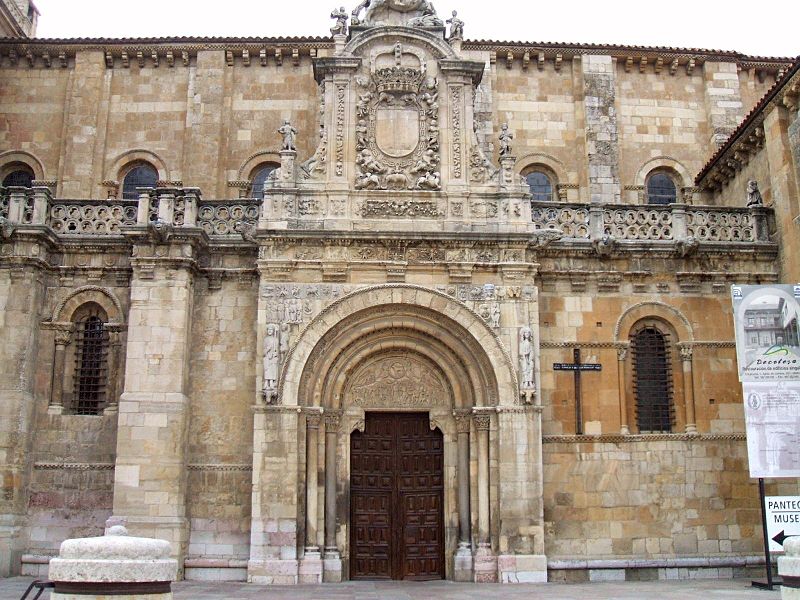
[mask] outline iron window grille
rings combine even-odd
[[[636,421],[640,432],[671,432],[674,424],[673,388],[669,337],[661,332],[655,327],[644,327],[633,336],[631,347],[633,363],[633,384],[636,401]]]
[[[98,316],[93,315],[78,324],[76,331],[76,364],[74,386],[74,400],[73,413],[81,415],[98,415],[105,404],[106,398],[109,337],[102,321]]]

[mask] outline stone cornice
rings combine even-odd
[[[543,444],[603,443],[609,444],[632,443],[667,442],[681,442],[746,441],[746,433],[706,434],[664,433],[662,434],[643,434],[621,435],[617,434],[589,435],[546,435],[542,437]]]

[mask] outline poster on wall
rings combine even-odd
[[[798,325],[800,318],[800,284],[794,285],[777,284],[773,285],[732,285],[732,294],[739,379],[743,382],[776,381],[800,381],[800,329]]]
[[[750,476],[754,478],[793,478],[800,477],[800,381],[784,381],[780,382],[743,382],[746,429]]]

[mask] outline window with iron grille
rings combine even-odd
[[[78,323],[76,329],[76,362],[74,382],[74,403],[71,413],[85,415],[98,415],[106,403],[107,374],[108,334],[100,317],[94,313]]]
[[[639,432],[670,432],[674,423],[674,415],[671,360],[669,346],[669,337],[653,326],[648,326],[641,329],[633,335],[631,342],[633,369],[633,382],[636,401],[636,418]]]

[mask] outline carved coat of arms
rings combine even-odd
[[[438,190],[441,186],[439,144],[439,120],[438,83],[435,78],[427,77],[424,66],[420,69],[402,65],[403,51],[399,43],[394,47],[395,65],[374,70],[369,78],[360,80],[362,90],[356,109],[356,158],[357,174],[355,184],[356,189],[382,189],[405,190],[409,189]]]

